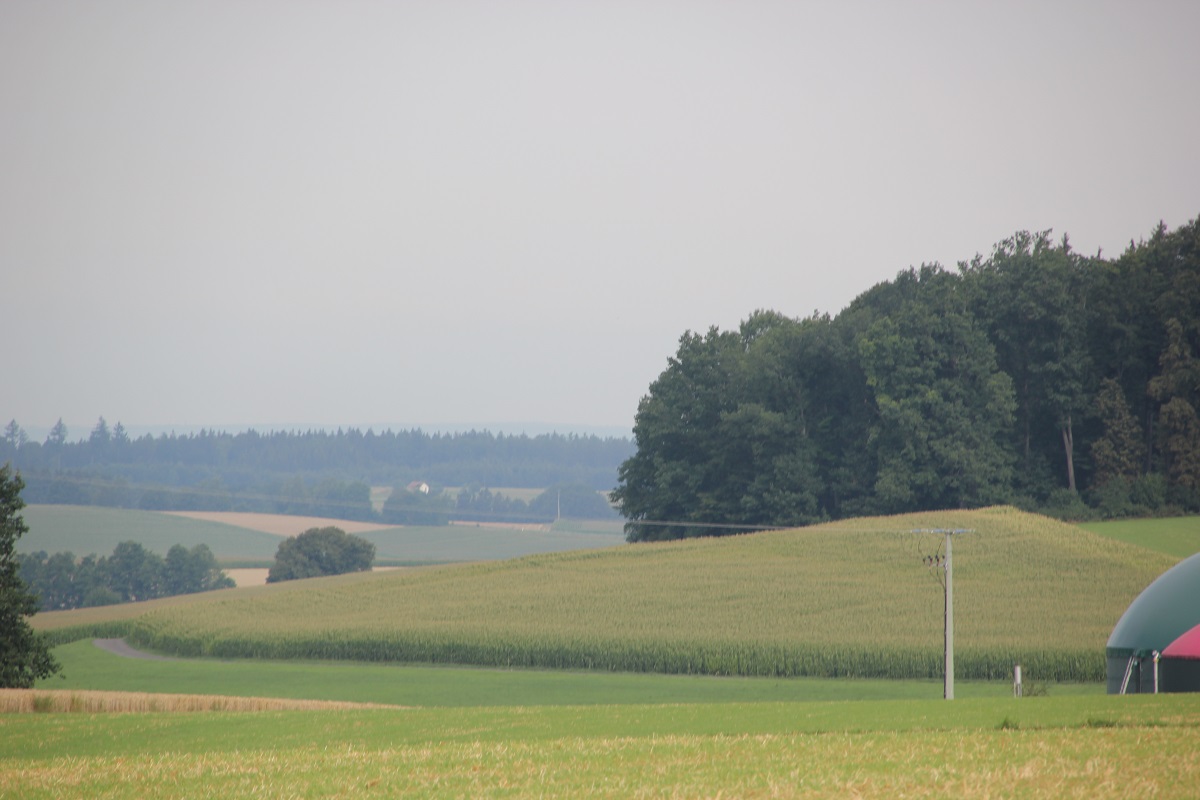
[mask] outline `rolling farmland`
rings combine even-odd
[[[875,797],[1128,796],[1130,789],[1161,798],[1190,798],[1200,777],[1200,705],[1196,695],[1106,697],[1098,684],[1052,687],[1052,697],[1010,698],[1005,683],[962,683],[958,701],[869,697],[937,697],[937,681],[730,680],[726,678],[361,664],[361,660],[537,662],[620,670],[600,661],[607,647],[638,670],[713,667],[716,673],[776,674],[799,663],[817,667],[816,674],[936,673],[940,664],[941,586],[922,558],[937,551],[938,537],[910,533],[915,528],[973,528],[954,542],[960,678],[1021,659],[1030,682],[1102,670],[1103,642],[1128,601],[1176,558],[1007,508],[845,522],[802,530],[525,557],[511,561],[341,576],[34,617],[35,625],[72,640],[104,625],[169,650],[251,659],[125,662],[82,641],[59,649],[71,677],[57,694],[36,691],[18,702],[41,713],[0,714],[0,797],[465,796],[652,796]],[[276,711],[268,700],[85,693],[90,675],[100,688],[145,687],[168,694],[207,693],[218,683],[241,694],[439,706],[390,710]],[[91,703],[124,713],[93,713]]]
[[[297,585],[233,590],[160,607],[127,621],[130,641],[167,652],[218,657],[448,663],[675,673],[931,678],[941,672],[942,591],[935,572],[923,566],[922,556],[937,550],[940,538],[912,534],[915,528],[958,527],[974,529],[955,543],[957,661],[959,678],[1004,678],[1018,661],[1030,680],[1099,680],[1104,674],[1103,647],[1114,623],[1135,595],[1175,559],[1008,508],[847,521],[800,530],[526,557],[512,561],[310,580]],[[42,627],[73,624],[48,613],[34,619]]]
[[[268,566],[273,560],[281,538],[299,533],[309,527],[335,525],[376,544],[377,561],[383,564],[419,564],[506,559],[529,554],[611,546],[624,542],[619,524],[566,522],[546,529],[542,526],[505,527],[482,525],[420,526],[398,527],[348,521],[263,514],[244,514],[229,512],[183,514],[93,507],[32,505],[22,511],[30,530],[19,542],[21,552],[73,552],[77,557],[89,554],[107,555],[121,541],[133,540],[162,555],[174,544],[206,544],[223,565],[246,564]]]

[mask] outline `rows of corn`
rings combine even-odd
[[[513,561],[314,580],[284,588],[264,587],[253,593],[227,592],[155,610],[133,620],[128,638],[137,645],[177,654],[227,658],[332,659],[729,675],[919,678],[940,676],[943,668],[943,571],[925,562],[940,551],[943,536],[912,531],[933,528],[970,529],[954,539],[956,674],[963,678],[1004,678],[1018,662],[1032,680],[1101,680],[1104,675],[1104,645],[1113,625],[1137,593],[1174,562],[1172,558],[1007,508],[847,521],[800,530],[529,557]]]

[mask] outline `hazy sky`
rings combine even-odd
[[[635,408],[687,329],[732,328],[758,307],[796,316],[839,311],[863,290],[923,261],[953,266],[1021,229],[1067,232],[1077,250],[1115,256],[1162,220],[1173,229],[1200,214],[1200,4],[1192,0],[1117,2],[653,2],[486,2],[5,0],[0,5],[0,315],[8,344],[0,387],[0,418],[35,428],[63,418],[78,439],[103,415],[111,425],[483,425],[515,432],[527,423],[631,427]]]

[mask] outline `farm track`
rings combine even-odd
[[[174,657],[159,655],[135,649],[122,638],[97,638],[92,641],[96,647],[118,656],[137,659],[171,661],[180,660]]]

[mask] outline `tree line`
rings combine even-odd
[[[370,486],[405,485],[417,479],[444,486],[543,487],[558,484],[582,484],[597,490],[609,490],[615,481],[617,465],[634,450],[627,438],[553,434],[535,436],[494,434],[486,431],[448,434],[401,431],[346,430],[260,433],[252,430],[234,434],[208,430],[193,434],[130,437],[120,422],[112,427],[102,416],[86,438],[73,441],[60,419],[43,442],[33,441],[16,420],[9,421],[0,440],[0,463],[10,460],[26,480],[25,500],[32,503],[93,505],[161,510],[233,510],[312,515],[368,520],[377,518],[370,503]]]
[[[40,610],[47,611],[109,605],[233,587],[235,583],[220,568],[211,550],[202,543],[190,549],[178,543],[171,547],[164,558],[133,541],[118,543],[111,556],[88,555],[78,559],[71,551],[48,555],[45,551],[19,554],[20,576],[31,592],[39,598]]]
[[[770,311],[755,312],[734,331],[689,332],[639,405],[634,430],[635,453],[621,464],[613,498],[626,518],[630,540],[675,538],[857,516],[1007,503],[1075,519],[1200,511],[1200,219],[1172,231],[1161,225],[1114,260],[1084,256],[1048,232],[1017,234],[952,271],[935,264],[909,269],[861,294],[840,314],[795,319]],[[660,521],[693,523],[682,526],[654,525]]]

